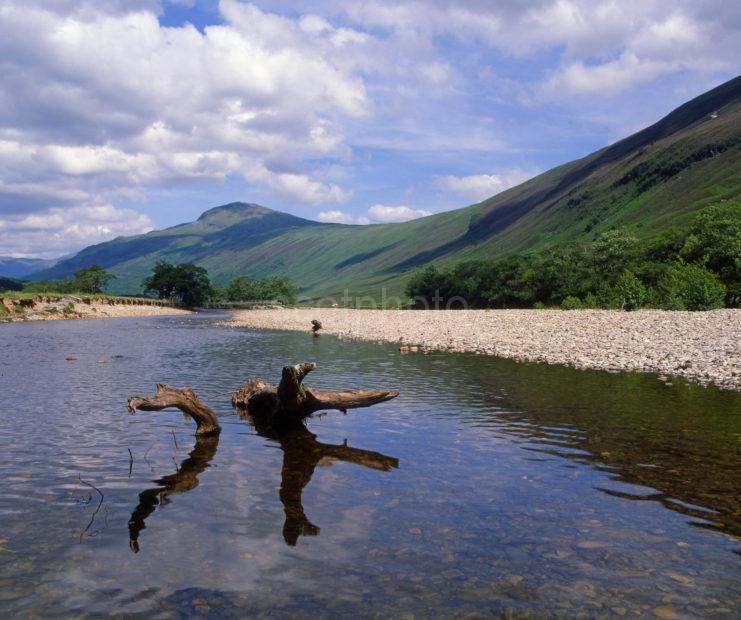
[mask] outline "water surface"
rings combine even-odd
[[[231,330],[213,325],[214,314],[191,317],[29,323],[0,326],[0,391],[4,408],[0,423],[0,616],[117,615],[152,617],[453,617],[740,616],[741,478],[741,396],[686,384],[665,385],[649,375],[592,372],[467,355],[400,355],[394,347],[296,333]],[[233,413],[227,393],[248,377],[278,378],[282,364],[309,360],[319,363],[306,382],[319,389],[392,388],[401,390],[399,399],[345,415],[334,411],[309,422],[310,433],[281,443]],[[157,381],[193,387],[220,414],[223,431],[218,439],[195,441],[193,423],[176,411],[126,413],[127,396],[152,394]]]

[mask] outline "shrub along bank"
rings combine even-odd
[[[517,255],[494,261],[468,261],[443,270],[431,266],[415,274],[410,281],[406,293],[418,303],[432,307],[456,306],[454,298],[459,298],[472,308],[501,308],[561,307],[565,309],[598,308],[634,310],[643,307],[677,310],[702,310],[741,306],[741,202],[731,201],[704,208],[687,227],[670,229],[655,237],[640,240],[625,230],[613,230],[603,234],[590,244],[570,243],[554,246],[535,254]]]

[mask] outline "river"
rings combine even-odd
[[[396,347],[293,332],[229,329],[217,326],[218,312],[194,316],[22,323],[0,326],[0,446],[0,617],[47,615],[178,617],[511,617],[738,617],[741,613],[741,394],[677,382],[669,386],[646,374],[588,371],[464,354],[400,355]],[[396,400],[346,414],[332,412],[309,421],[306,437],[281,444],[233,413],[227,393],[252,376],[277,382],[282,364],[308,360],[319,365],[305,382],[320,389],[385,388],[401,390]],[[191,386],[218,412],[223,429],[219,438],[195,441],[193,423],[176,411],[126,413],[127,397],[151,394],[158,382]]]

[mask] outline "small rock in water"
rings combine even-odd
[[[673,572],[668,572],[667,575],[672,579],[684,585],[691,586],[693,583],[692,579],[686,576]]]
[[[678,617],[678,615],[674,608],[668,605],[664,605],[655,607],[653,611],[655,616],[661,620],[676,620]]]

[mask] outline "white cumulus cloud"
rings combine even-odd
[[[132,201],[198,186],[237,187],[272,206],[314,205],[325,214],[354,201],[350,212],[379,199],[357,171],[365,165],[380,178],[390,178],[382,168],[411,164],[408,183],[418,185],[431,176],[420,155],[436,166],[445,158],[471,157],[470,166],[503,161],[509,151],[540,151],[539,163],[577,122],[597,138],[606,126],[625,127],[648,99],[677,103],[736,74],[741,53],[739,4],[721,0],[563,0],[332,0],[308,0],[295,6],[276,0],[219,0],[207,26],[166,26],[168,6],[195,7],[194,0],[0,0],[0,225],[7,226],[28,215],[57,215],[51,209],[83,209]],[[525,179],[505,172],[438,177],[428,188],[479,201]],[[396,221],[428,213],[411,207],[376,205],[380,209],[350,218],[354,223]],[[653,94],[646,85],[661,84]],[[110,230],[118,226],[114,212]]]
[[[341,210],[324,211],[319,213],[317,217],[318,221],[327,223],[356,224],[363,225],[383,223],[396,223],[403,222],[427,216],[432,215],[431,211],[424,209],[415,209],[404,205],[394,206],[389,206],[380,204],[376,204],[369,208],[366,215],[360,215],[356,216]]]
[[[321,211],[316,218],[320,222],[326,223],[349,224],[356,223],[353,216],[340,210]]]
[[[117,208],[109,204],[103,205],[61,208],[57,207],[37,212],[0,217],[0,255],[38,256],[44,258],[53,258],[70,252],[85,246],[101,242],[120,235],[128,235],[144,233],[152,230],[153,226],[149,217],[130,209]]]
[[[451,175],[436,177],[433,182],[436,188],[446,192],[450,192],[464,197],[470,200],[478,202],[519,184],[532,177],[533,174],[516,169],[500,174],[482,174],[458,177]]]
[[[669,5],[663,0],[508,0],[503,1],[473,0],[464,3],[451,0],[368,0],[364,2],[343,2],[343,9],[356,23],[366,27],[385,28],[401,35],[432,41],[436,35],[448,35],[464,41],[472,40],[515,57],[526,58],[539,51],[550,50],[558,54],[559,64],[545,81],[534,88],[540,94],[552,98],[563,98],[583,94],[616,95],[662,75],[685,71],[707,74],[719,70],[733,71],[741,54],[741,39],[738,35],[741,17],[736,3],[725,0],[675,0]]]
[[[338,204],[348,201],[352,192],[324,179],[312,161],[316,157],[345,157],[348,151],[343,130],[343,119],[365,117],[371,104],[353,58],[367,43],[367,38],[347,28],[336,28],[321,18],[292,19],[265,12],[254,5],[231,0],[219,2],[222,23],[199,30],[189,24],[167,28],[158,21],[158,1],[42,2],[34,0],[4,0],[0,5],[0,55],[3,67],[0,83],[0,221],[6,228],[18,222],[18,216],[36,214],[49,222],[49,235],[55,235],[56,209],[112,203],[122,196],[145,196],[149,189],[197,181],[223,181],[228,177],[243,178],[266,193],[304,204]],[[273,163],[290,157],[297,162],[289,172]],[[111,211],[111,235],[121,226]]]
[[[373,222],[383,223],[402,222],[422,217],[432,215],[431,211],[423,209],[414,209],[404,205],[396,206],[390,206],[379,204],[371,206],[368,210],[368,216]]]
[[[289,172],[274,172],[260,165],[244,174],[247,180],[257,180],[262,181],[279,195],[295,202],[310,204],[338,204],[346,202],[351,198],[352,194],[343,190],[337,184],[321,182],[306,175]]]

